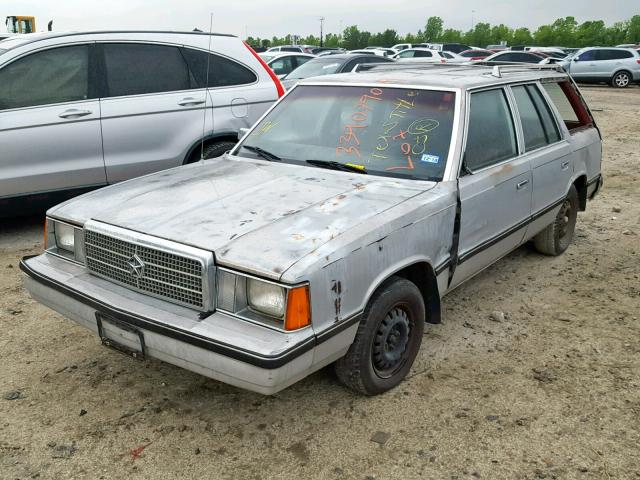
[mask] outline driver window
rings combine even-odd
[[[464,160],[466,167],[472,171],[482,169],[502,162],[517,155],[517,144],[514,123],[503,89],[496,89],[471,94],[466,146]]]

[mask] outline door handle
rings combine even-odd
[[[568,161],[566,161],[561,164],[561,168],[563,171],[568,169],[570,162]]]
[[[58,115],[61,118],[67,119],[68,118],[77,118],[92,114],[92,111],[86,110],[71,109],[64,111]]]
[[[516,185],[517,190],[519,190],[525,187],[529,182],[529,180],[524,180],[520,182]]]
[[[183,106],[190,106],[204,104],[206,100],[202,99],[203,100],[196,99],[192,97],[188,97],[183,99],[178,102],[178,105]]]

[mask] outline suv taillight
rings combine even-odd
[[[263,67],[273,81],[276,87],[278,95],[278,98],[282,97],[285,93],[284,88],[282,84],[279,79],[274,72],[266,63],[255,51],[246,41],[242,41],[247,48],[257,60]]]

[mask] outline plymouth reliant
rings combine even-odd
[[[563,70],[553,67],[415,65],[380,65],[365,71],[304,80],[270,109],[227,155],[127,181],[72,199],[46,212],[45,253],[21,261],[27,288],[35,299],[97,333],[103,344],[140,359],[152,357],[249,390],[271,395],[333,362],[339,379],[354,391],[369,395],[381,393],[399,384],[411,368],[421,345],[425,322],[440,322],[442,296],[530,239],[541,253],[559,256],[572,242],[577,215],[601,187],[601,135],[576,85]]]

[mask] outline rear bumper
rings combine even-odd
[[[215,313],[201,320],[197,312],[134,292],[91,275],[81,266],[47,254],[21,260],[20,267],[25,274],[25,285],[33,298],[97,334],[98,328],[96,313],[106,315],[140,332],[144,341],[144,354],[223,382],[263,394],[273,394],[344,355],[355,335],[359,316],[343,322],[332,332],[323,332],[321,341],[311,328],[289,333],[279,332],[220,313]]]

